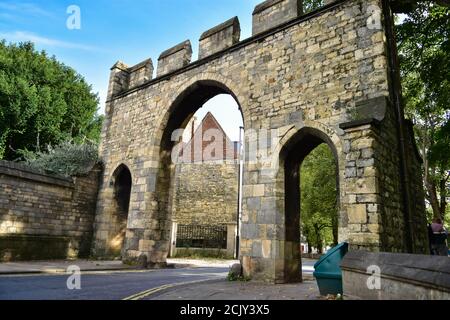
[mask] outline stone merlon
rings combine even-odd
[[[111,68],[109,87],[108,94],[108,99],[122,92],[127,90],[138,86],[152,79],[154,67],[151,59],[148,59],[140,63],[131,67],[120,61],[116,62]]]
[[[302,0],[268,0],[256,6],[253,13],[253,30],[252,34],[255,35],[270,29],[274,27],[296,18],[302,14],[303,10]]]
[[[165,51],[160,55],[158,59],[157,76],[160,76],[183,67],[187,65],[191,62],[192,53],[192,49],[191,42],[187,40]]]
[[[147,81],[152,79],[154,67],[153,68],[153,63],[151,59],[148,59],[130,68],[129,69],[130,74],[129,87],[130,88],[141,85]]]
[[[240,25],[239,21],[237,17],[234,17],[215,27],[208,30],[201,35],[200,39],[199,56],[199,60],[209,55],[213,54],[229,47],[239,42],[240,36]]]

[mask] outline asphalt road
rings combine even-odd
[[[69,275],[26,275],[0,276],[0,300],[121,300],[150,289],[157,288],[166,285],[197,281],[217,279],[225,279],[229,269],[224,267],[198,267],[194,268],[167,269],[138,271],[98,272],[83,273],[81,276],[81,290],[69,290],[67,287],[67,282]],[[314,261],[303,261],[303,273],[312,273]]]
[[[129,272],[101,272],[81,274],[81,290],[68,290],[67,285],[68,275],[0,276],[0,300],[94,300],[98,299],[105,300],[120,300],[146,290],[159,287],[163,285],[192,281],[225,278],[228,272],[228,268],[185,268],[181,269],[171,269]]]

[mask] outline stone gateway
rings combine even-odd
[[[126,184],[117,187],[118,173],[129,172],[131,183],[126,226],[122,250],[123,260],[136,261],[145,256],[150,264],[165,262],[169,250],[172,219],[175,168],[171,156],[175,142],[172,136],[174,130],[185,127],[191,117],[206,101],[219,94],[231,94],[239,104],[245,127],[245,151],[240,251],[244,274],[255,279],[277,282],[301,281],[300,232],[299,166],[307,154],[321,143],[328,143],[336,159],[339,200],[339,241],[348,241],[352,250],[425,253],[427,249],[427,236],[421,172],[421,161],[415,146],[411,125],[403,118],[391,8],[388,0],[352,0],[328,1],[324,7],[303,15],[300,0],[268,0],[256,7],[253,16],[253,37],[240,41],[239,20],[234,18],[204,33],[199,42],[200,59],[191,63],[192,48],[188,40],[162,53],[158,60],[157,77],[152,80],[153,64],[150,59],[131,67],[119,62],[112,67],[100,153],[105,167],[98,198],[93,249],[93,254],[99,257],[113,255],[123,213],[116,208],[125,208],[117,198],[118,190],[126,190]]]

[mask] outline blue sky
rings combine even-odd
[[[38,0],[34,1],[28,0],[21,1],[1,0],[0,5],[0,39],[5,39],[9,42],[34,41],[38,49],[43,49],[61,61],[77,70],[93,86],[93,90],[99,93],[101,99],[100,114],[104,109],[104,100],[107,89],[110,68],[118,59],[131,66],[151,57],[156,68],[157,58],[162,51],[189,38],[193,46],[193,60],[197,60],[198,40],[202,32],[234,16],[238,16],[241,24],[241,40],[251,36],[251,15],[255,5],[263,0],[228,0],[224,1],[204,0],[81,0]],[[236,123],[241,121],[239,113],[223,109],[223,105],[232,103],[228,97],[218,96],[197,114],[200,119],[209,109],[219,120],[232,139],[237,140],[238,132]],[[66,9],[71,5],[77,5],[81,11],[81,30],[70,30],[65,26],[69,15]],[[232,106],[233,111],[237,108]]]

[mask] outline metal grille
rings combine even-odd
[[[176,246],[180,248],[205,248],[226,249],[227,245],[227,226],[212,226],[190,225],[178,225]]]

